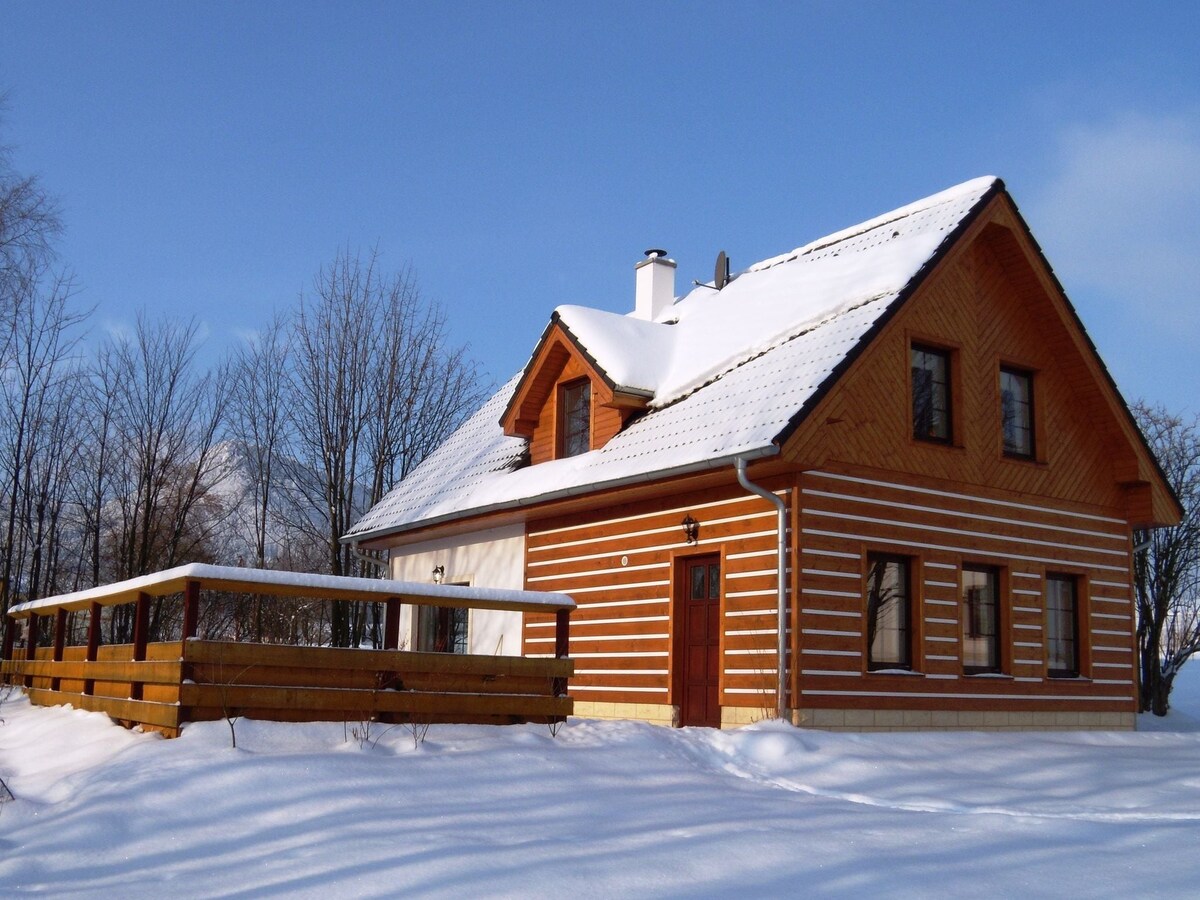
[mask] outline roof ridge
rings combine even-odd
[[[785,253],[752,264],[746,271],[762,271],[850,240],[941,205],[952,202],[964,194],[982,190],[986,182],[989,186],[999,180],[996,176],[982,176],[960,184],[821,237]]]

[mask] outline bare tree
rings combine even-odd
[[[253,565],[261,569],[268,565],[268,539],[276,508],[275,490],[281,456],[286,450],[289,435],[288,402],[288,367],[290,352],[290,339],[285,318],[277,315],[253,339],[235,352],[230,371],[231,394],[230,429],[241,461],[246,482],[243,505],[249,507],[253,547]]]
[[[56,204],[35,176],[22,175],[12,168],[10,147],[0,142],[0,366],[4,371],[5,419],[0,425],[3,434],[5,469],[0,494],[3,505],[3,559],[0,579],[0,614],[8,609],[13,583],[15,556],[21,552],[17,535],[21,528],[18,519],[24,504],[23,475],[28,465],[34,425],[37,381],[53,377],[43,372],[29,373],[29,357],[54,356],[53,314],[68,292],[65,278],[50,273],[54,241],[63,227]],[[21,340],[40,327],[47,329],[36,335],[35,346],[21,346]],[[14,423],[11,418],[14,407],[20,415],[20,421]],[[0,94],[0,111],[5,106],[5,97]]]
[[[315,275],[312,296],[302,298],[293,325],[295,359],[293,412],[296,426],[299,463],[317,475],[320,483],[308,484],[301,471],[295,481],[301,489],[308,488],[312,505],[320,512],[330,574],[350,575],[354,565],[348,550],[338,545],[338,538],[349,527],[361,505],[361,452],[364,430],[373,411],[373,398],[369,397],[370,376],[379,325],[380,295],[385,288],[378,275],[374,255],[365,262],[345,251]],[[335,643],[348,642],[348,633],[339,631],[335,620]]]
[[[151,322],[139,314],[133,336],[111,339],[108,360],[117,390],[113,407],[111,498],[104,511],[108,576],[118,581],[189,561],[209,561],[213,555],[213,537],[224,508],[212,488],[224,476],[229,459],[217,446],[225,414],[227,379],[220,372],[196,372],[195,357],[198,346],[196,323]],[[113,640],[123,635],[130,623],[115,616]],[[159,631],[161,604],[156,604],[151,616],[151,634]]]
[[[100,584],[103,574],[102,542],[106,509],[112,497],[115,420],[118,397],[122,392],[115,343],[109,342],[100,346],[80,388],[80,405],[82,412],[79,422],[80,460],[75,472],[73,498],[77,510],[80,547],[77,586],[95,586]]]
[[[56,201],[44,190],[36,176],[23,175],[15,171],[11,164],[11,148],[0,141],[0,323],[8,323],[15,311],[17,295],[29,281],[53,259],[53,242],[62,232],[62,224]],[[0,111],[4,110],[6,97],[0,93]],[[2,337],[7,338],[9,329],[5,328]],[[0,360],[7,355],[0,353]]]
[[[0,548],[0,583],[28,598],[39,595],[60,538],[61,511],[66,499],[67,480],[63,469],[68,451],[62,440],[71,420],[71,395],[79,370],[76,354],[79,339],[78,326],[86,316],[69,309],[69,286],[63,279],[48,275],[42,267],[33,267],[16,280],[7,363],[0,385],[0,465],[4,480],[2,492],[5,513]]]
[[[412,272],[406,271],[397,276],[384,296],[379,323],[377,362],[370,371],[369,389],[376,402],[375,414],[368,419],[365,432],[371,477],[368,501],[372,506],[446,438],[464,417],[475,410],[484,397],[475,364],[467,356],[466,347],[449,348],[445,316],[438,307],[422,302]]]
[[[1183,664],[1200,649],[1200,489],[1200,419],[1185,420],[1166,411],[1163,407],[1151,407],[1139,402],[1133,411],[1170,484],[1184,508],[1184,518],[1177,526],[1135,532],[1134,541],[1141,550],[1135,554],[1134,568],[1137,608],[1137,634],[1141,675],[1139,709],[1161,716],[1166,714],[1174,678]]]
[[[445,320],[438,308],[422,299],[410,271],[384,276],[375,253],[364,256],[343,251],[316,275],[311,296],[303,298],[293,326],[293,409],[298,456],[291,480],[323,535],[331,574],[354,575],[359,564],[339,539],[365,510],[443,440],[476,405],[481,396],[476,370],[463,349],[448,347]],[[330,639],[338,646],[362,641],[370,610],[362,605],[333,604]],[[297,525],[305,524],[305,514],[297,513]]]

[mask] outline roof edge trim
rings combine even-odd
[[[538,496],[498,502],[475,508],[465,513],[453,512],[399,526],[386,527],[357,534],[349,533],[339,538],[339,543],[354,545],[367,540],[377,540],[477,516],[539,504],[673,477],[718,469],[728,465],[732,466],[737,458],[753,461],[778,455],[781,447],[776,443],[737,451],[719,457],[662,470],[623,477],[581,486],[564,488]]]

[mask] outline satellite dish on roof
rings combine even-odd
[[[715,287],[720,290],[729,282],[730,278],[729,272],[730,270],[728,258],[725,251],[721,249],[717,256],[715,265],[714,282]]]

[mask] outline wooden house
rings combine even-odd
[[[527,366],[344,537],[362,548],[389,549],[393,578],[563,592],[577,600],[569,637],[576,714],[686,725],[732,725],[780,712],[798,724],[845,729],[1134,727],[1136,675],[1132,529],[1176,522],[1181,511],[1106,368],[1001,180],[982,177],[760,263],[675,298],[674,262],[656,250],[636,267],[636,310],[628,316],[567,305],[556,309]],[[406,624],[414,648],[549,655],[556,641],[553,616],[530,613],[469,619],[449,610]]]

